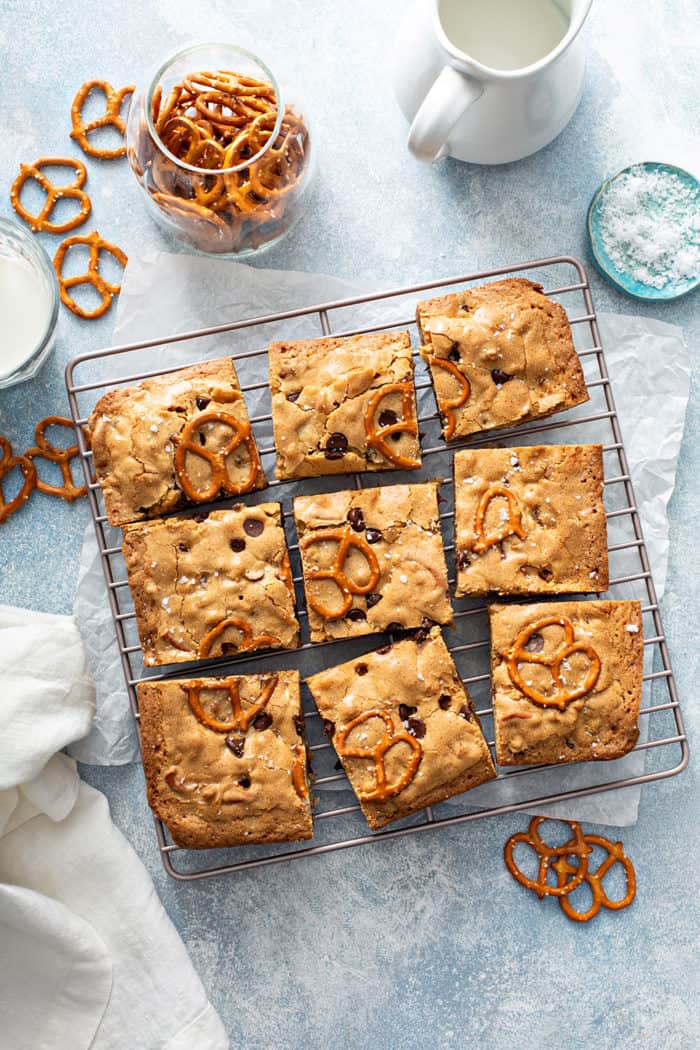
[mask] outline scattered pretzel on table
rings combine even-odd
[[[96,230],[84,236],[73,236],[65,239],[58,247],[53,260],[59,284],[61,301],[77,316],[87,319],[94,319],[103,315],[110,307],[114,296],[121,292],[121,285],[116,285],[106,280],[99,272],[100,254],[103,250],[114,257],[125,268],[128,258],[121,249],[102,238]],[[71,248],[78,245],[84,245],[89,247],[89,259],[87,271],[82,274],[63,278],[62,270],[65,259]],[[69,289],[90,283],[102,298],[101,303],[91,311],[82,308],[69,293]]]
[[[63,448],[52,444],[46,436],[46,430],[53,425],[71,429],[75,433],[74,422],[66,417],[50,416],[35,425],[35,447],[30,448],[22,455],[13,455],[12,446],[7,438],[0,434],[0,525],[25,504],[34,490],[53,496],[62,498],[71,503],[87,493],[87,486],[76,486],[72,476],[70,462],[79,453],[78,445],[74,444]],[[41,458],[59,465],[63,485],[53,485],[42,480],[38,475],[34,460]],[[17,495],[6,502],[3,494],[2,481],[17,466],[23,475],[23,483]],[[90,443],[89,432],[83,427],[86,443]]]
[[[91,202],[89,196],[82,190],[87,178],[87,169],[82,162],[74,158],[44,157],[30,164],[20,164],[20,174],[15,178],[10,191],[10,198],[12,206],[18,215],[28,223],[33,232],[66,233],[84,223],[91,213]],[[25,183],[30,179],[34,180],[47,195],[38,213],[31,213],[21,202],[21,193]],[[61,223],[52,223],[49,218],[58,201],[65,198],[76,199],[80,204],[80,210],[77,214]],[[56,186],[41,170],[47,167],[70,167],[77,173],[74,182]]]
[[[0,434],[0,448],[1,452],[0,461],[0,524],[4,523],[8,518],[25,504],[36,486],[37,477],[35,465],[27,456],[21,456],[13,455],[12,446],[8,439]],[[13,498],[6,502],[2,486],[3,479],[17,466],[23,477],[23,482],[21,488]]]
[[[76,140],[87,155],[101,159],[114,159],[126,155],[126,145],[114,148],[103,148],[92,146],[88,137],[91,132],[106,126],[114,126],[123,137],[127,128],[120,112],[125,98],[135,90],[136,86],[132,85],[116,90],[105,80],[94,79],[82,84],[73,101],[71,112],[72,130],[69,137]],[[100,90],[105,94],[106,104],[105,113],[85,124],[82,117],[82,108],[93,90]]]
[[[614,843],[596,834],[584,834],[578,822],[562,820],[572,831],[572,836],[560,846],[550,846],[543,841],[538,827],[549,818],[537,816],[532,818],[527,832],[518,832],[509,838],[504,847],[504,861],[509,872],[520,884],[533,891],[542,899],[546,896],[556,897],[564,914],[573,921],[586,922],[596,916],[602,907],[612,910],[620,910],[632,903],[636,894],[636,874],[631,860],[626,856],[621,842]],[[529,846],[539,858],[537,879],[531,879],[524,875],[514,859],[514,849],[519,843]],[[625,879],[625,895],[619,900],[612,900],[604,890],[603,879],[618,862],[622,867]],[[588,883],[592,898],[592,905],[585,911],[576,910],[568,898],[584,882]],[[591,870],[590,858],[594,845],[603,848],[607,855],[595,870]],[[557,885],[548,883],[549,869],[553,869],[557,877]]]
[[[362,801],[372,801],[383,802],[397,795],[407,787],[414,778],[422,759],[423,751],[420,742],[408,732],[403,730],[397,731],[390,714],[377,708],[362,713],[335,732],[333,743],[338,755],[344,758],[370,759],[374,761],[375,786],[367,791],[356,791],[358,798]],[[347,743],[348,736],[357,727],[372,719],[381,719],[385,725],[381,738],[374,746],[368,748]],[[412,753],[407,765],[400,777],[392,783],[388,783],[385,762],[386,754],[398,743],[408,743]]]

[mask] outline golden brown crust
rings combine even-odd
[[[369,471],[419,468],[421,464],[417,425],[412,353],[408,331],[378,333],[345,338],[333,337],[291,342],[274,342],[269,347],[270,386],[277,461],[276,477],[285,479]],[[386,443],[372,442],[371,435],[379,429],[378,421],[383,412],[385,417],[406,423],[406,430],[396,431]]]
[[[418,303],[417,320],[424,343],[420,352],[430,366],[438,406],[445,419],[446,436],[460,438],[480,431],[512,426],[530,420],[544,417],[589,400],[579,359],[573,344],[569,322],[562,307],[542,294],[541,286],[521,278],[510,278]],[[469,394],[462,404],[452,408],[447,407],[460,391],[456,378],[444,368],[432,364],[437,359],[456,367],[468,382]]]
[[[393,627],[404,628],[419,627],[424,618],[446,625],[453,622],[437,500],[438,482],[388,486],[295,498],[294,515],[299,537],[312,642],[381,632]],[[346,558],[338,560],[343,534],[350,543]],[[318,578],[330,573],[335,562],[337,580]],[[334,617],[319,614],[323,607],[338,615]],[[344,589],[342,573],[352,586]],[[344,590],[350,592],[350,600],[343,595]]]
[[[542,446],[459,450],[454,455],[455,532],[458,597],[483,596],[490,593],[514,594],[606,592],[608,585],[607,529],[603,499],[603,457],[601,445],[578,446]],[[505,537],[498,542],[491,542],[501,535]]]
[[[196,418],[216,412],[232,417],[240,426],[249,427],[249,421],[233,361],[229,358],[220,358],[147,380],[138,385],[111,390],[99,400],[90,417],[94,470],[103,492],[107,516],[111,524],[118,525],[155,517],[196,504],[183,491],[176,464],[177,438],[186,427],[195,425]],[[232,483],[243,486],[238,494],[264,488],[268,482],[260,465],[247,486],[251,468],[249,450],[243,442],[224,462]],[[203,422],[205,428],[193,435],[215,454],[224,449],[231,440],[232,428],[224,422]],[[211,482],[212,469],[205,459],[189,454],[186,458],[187,478],[203,494]],[[221,491],[215,498],[226,498],[233,493]]]
[[[301,710],[299,676],[297,671],[280,671],[273,674],[234,676],[223,678],[143,682],[138,685],[143,760],[149,803],[155,814],[167,825],[176,844],[195,849],[310,839],[312,834],[311,796]],[[194,688],[206,708],[230,719],[232,710],[229,689],[233,688],[243,712],[258,702],[266,687],[270,695],[259,715],[244,731],[215,732],[195,716],[189,699]]]
[[[500,765],[550,764],[589,760],[606,760],[620,757],[632,750],[638,738],[638,715],[642,691],[643,645],[641,610],[639,601],[592,601],[497,605],[489,606],[491,630],[491,662],[496,758]],[[573,644],[567,655],[563,649],[565,624],[553,624],[537,631],[537,624],[550,617],[568,620],[573,630]],[[531,700],[518,684],[518,676],[526,690],[542,697],[562,697],[563,709]],[[519,636],[535,627],[537,634],[513,658],[513,648]],[[567,702],[566,697],[577,692],[587,679],[594,684],[586,693]],[[559,681],[555,683],[552,660],[563,655]]]
[[[370,827],[375,829],[465,791],[495,777],[495,768],[465,687],[460,680],[438,626],[425,634],[399,642],[387,649],[366,654],[306,679],[321,715],[331,723],[331,740],[337,746],[345,769]],[[377,779],[373,757],[347,757],[347,750],[371,750],[385,729],[384,718],[391,720],[395,734],[411,734],[420,749],[420,761],[415,772],[401,791],[381,802],[362,797],[376,792]],[[388,787],[405,781],[407,765],[411,760],[411,750],[403,740],[385,753],[384,764]],[[379,713],[357,725],[346,735],[348,725],[367,712]]]
[[[279,503],[270,503],[249,507],[238,504],[231,508],[189,518],[175,517],[149,523],[125,526],[123,550],[146,665],[158,665],[233,654],[258,648],[296,648],[299,644],[299,628],[294,612],[294,599]]]

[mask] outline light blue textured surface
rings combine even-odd
[[[508,878],[501,862],[502,843],[525,819],[513,816],[199,884],[175,885],[161,872],[139,766],[83,773],[110,797],[113,815],[145,861],[236,1046],[302,1048],[518,1047],[694,1048],[700,1045],[696,862],[698,854],[698,776],[693,761],[687,774],[645,788],[638,825],[623,834],[639,874],[638,898],[629,912],[603,914],[587,927],[570,925],[555,906],[541,905]],[[404,151],[405,127],[391,96],[388,65],[402,0],[243,0],[156,0],[139,6],[5,0],[0,35],[1,215],[10,216],[8,190],[20,162],[51,153],[81,154],[68,138],[70,101],[82,80],[103,75],[116,86],[143,78],[162,54],[193,38],[229,39],[259,51],[286,84],[292,73],[313,116],[321,170],[308,218],[259,265],[308,270],[391,285],[554,254],[585,255],[585,208],[600,181],[625,165],[650,156],[698,170],[696,72],[700,17],[695,0],[673,0],[647,5],[598,0],[586,31],[590,56],[584,99],[570,126],[542,154],[497,170],[443,162],[432,169],[420,166]],[[700,532],[700,401],[696,368],[671,517],[670,568],[663,613],[691,737],[698,738],[698,536]],[[13,517],[0,534],[0,598],[6,602],[63,613],[71,609],[78,553],[87,511],[35,495],[31,508]],[[71,355],[109,343],[113,316],[87,324],[63,312],[57,353],[38,377],[26,386],[0,393],[0,429],[21,449],[31,443],[33,421],[66,408],[61,370]],[[93,198],[95,227],[131,254],[167,243],[148,216],[124,162],[89,162],[88,188]],[[684,326],[691,348],[700,342],[699,298],[650,307],[623,298],[591,272],[598,309],[651,315]],[[52,252],[58,239],[42,237]]]

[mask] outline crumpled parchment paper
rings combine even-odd
[[[668,535],[666,507],[672,493],[689,392],[690,360],[681,329],[665,323],[632,315],[601,314],[599,322],[657,592],[662,595],[667,569]],[[122,287],[113,344],[132,342],[363,294],[358,285],[323,275],[259,269],[231,261],[153,251],[129,262]],[[138,759],[138,743],[127,698],[92,522],[85,533],[74,610],[86,645],[91,671],[97,686],[97,712],[92,733],[69,750],[77,760],[95,764],[121,764]],[[320,335],[317,319],[293,318],[261,330],[232,334],[222,334],[131,353],[110,360],[111,378],[134,373],[252,349],[273,338],[293,339]],[[481,809],[642,773],[646,752],[639,752],[611,763],[585,763],[487,784],[458,799],[461,807]],[[636,821],[640,787],[614,791],[538,808],[539,813],[623,826]],[[388,324],[410,316],[406,300],[348,308],[342,314],[342,327]],[[635,551],[618,555],[611,575],[638,570]],[[551,439],[569,442],[598,440],[587,427],[578,432],[574,427]],[[609,523],[611,544],[629,538],[624,517]],[[449,453],[430,458],[431,473],[449,477]],[[273,445],[270,424],[255,425],[261,448]],[[245,395],[251,417],[263,410],[263,394]],[[266,362],[263,357],[252,362],[261,374],[248,370],[246,379],[266,379]],[[431,392],[426,389],[419,394],[419,410],[434,412]],[[333,663],[350,656],[334,646]],[[119,529],[110,532],[114,546],[122,541]],[[321,492],[325,479],[310,483]],[[347,787],[341,782],[327,785],[331,789]],[[644,735],[647,719],[640,720]]]

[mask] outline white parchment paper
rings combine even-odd
[[[666,508],[673,489],[691,376],[689,354],[679,328],[654,320],[627,315],[599,314],[603,341],[657,591],[663,593],[667,567],[668,535]],[[127,343],[363,294],[357,285],[324,275],[257,269],[233,262],[188,255],[151,252],[129,262],[122,287],[113,343]],[[73,756],[83,762],[108,765],[130,762],[138,757],[137,739],[129,707],[92,523],[85,533],[74,610],[86,645],[91,671],[97,686],[97,713],[91,734],[70,749]],[[469,807],[482,808],[587,785],[639,774],[644,769],[644,751],[610,763],[587,763],[485,785],[468,794]],[[167,351],[158,347],[112,359],[114,379],[143,367],[150,371],[232,352],[230,334],[170,345]],[[629,788],[537,809],[541,813],[622,826],[636,821],[640,789]],[[361,305],[343,312],[343,327],[389,323],[407,315],[406,304]],[[320,335],[307,318],[295,318],[265,329],[262,340]],[[237,352],[261,346],[261,331],[236,333]],[[263,396],[246,395],[251,417],[262,409]],[[262,444],[272,445],[271,427],[264,425],[255,429]],[[592,441],[590,430],[577,435],[574,429],[567,431],[566,441]],[[260,358],[258,376],[249,370],[248,377],[266,379],[266,362]],[[431,468],[449,477],[446,463],[432,461]],[[334,647],[333,662],[345,660],[341,647]],[[419,396],[433,412],[429,390]],[[114,530],[114,544],[121,542],[120,530]],[[616,542],[613,522],[609,541]]]

